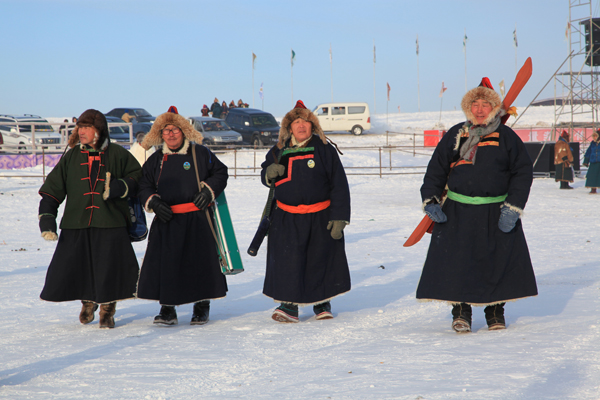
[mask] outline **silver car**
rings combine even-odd
[[[195,129],[201,133],[204,138],[202,144],[210,147],[231,148],[242,144],[242,137],[239,133],[232,130],[225,121],[217,118],[205,117],[189,117],[188,119]]]
[[[9,152],[17,151],[24,152],[32,148],[32,127],[34,130],[35,142],[36,148],[55,149],[59,149],[61,142],[61,135],[55,132],[47,120],[38,116],[27,114],[22,116],[6,115],[0,114],[0,134],[2,137],[2,151]]]

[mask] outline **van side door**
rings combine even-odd
[[[319,121],[321,127],[323,131],[331,131],[331,122],[330,107],[326,106],[323,106],[314,111]]]
[[[331,131],[346,131],[350,129],[346,126],[348,125],[346,111],[346,106],[336,106],[331,108],[332,117],[331,126]]]

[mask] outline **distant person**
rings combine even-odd
[[[222,110],[221,119],[225,119],[227,115],[228,111],[228,107],[226,101],[223,101],[221,107],[222,105]]]
[[[59,129],[59,133],[61,133],[65,130],[67,129],[68,125],[60,125]],[[64,119],[63,123],[68,124],[69,122],[69,120],[68,119]]]
[[[350,193],[346,175],[335,147],[328,143],[316,116],[305,107],[302,101],[298,101],[295,107],[282,120],[278,143],[268,152],[261,173],[262,183],[268,187],[274,184],[274,202],[268,239],[267,262],[263,293],[281,304],[273,312],[272,319],[281,322],[299,322],[299,306],[312,305],[317,320],[333,318],[330,299],[347,292],[351,289],[350,273],[346,256],[343,230],[350,220]]]
[[[240,98],[238,101],[237,107],[240,108],[248,108],[249,105],[246,103],[244,103]]]
[[[72,117],[72,123],[77,123],[78,119],[76,117]]]
[[[520,218],[527,202],[533,180],[533,165],[524,144],[516,133],[500,121],[505,114],[500,96],[494,91],[488,78],[483,78],[480,86],[468,91],[460,102],[467,120],[452,127],[440,140],[428,165],[421,190],[424,211],[434,223],[430,245],[415,296],[420,301],[442,301],[452,306],[452,329],[458,333],[471,332],[472,306],[483,306],[488,330],[505,329],[504,304],[538,294],[536,281]]]
[[[110,142],[108,126],[105,116],[99,111],[91,109],[85,111],[80,117],[69,140],[69,149],[52,170],[39,191],[42,198],[39,205],[39,228],[45,240],[59,240],[47,271],[45,283],[40,298],[47,301],[58,302],[81,300],[82,306],[79,319],[83,325],[94,321],[94,313],[100,305],[100,328],[115,328],[114,318],[117,301],[134,298],[136,289],[139,267],[127,230],[129,217],[128,196],[135,193],[142,170],[135,158],[121,146]],[[58,238],[56,221],[59,206],[66,199],[64,214],[60,224],[61,232]]]
[[[149,212],[155,213],[148,239],[148,245],[141,270],[138,286],[138,298],[158,301],[161,306],[160,312],[154,319],[154,324],[175,326],[178,322],[175,306],[193,303],[193,314],[190,325],[202,325],[209,321],[210,300],[226,297],[227,288],[226,278],[221,271],[215,241],[205,210],[225,189],[228,177],[227,168],[207,147],[190,143],[202,143],[202,134],[194,129],[187,119],[178,114],[174,106],[166,113],[159,115],[142,143],[143,148],[157,147],[157,151],[148,159],[143,168],[143,176],[140,182],[139,198]],[[202,190],[198,186],[197,179],[201,180]],[[196,170],[193,152],[196,156],[197,164]]]
[[[210,110],[213,118],[221,118],[222,108],[219,102],[218,98],[215,98],[213,103],[211,106]]]
[[[600,185],[600,130],[598,130],[593,133],[593,139],[585,153],[583,163],[588,169],[586,176],[586,180],[585,187],[591,189],[589,194],[597,194],[597,189]]]
[[[228,108],[230,108],[228,109],[236,108],[236,106],[234,100],[232,100],[229,104]]]
[[[208,105],[204,104],[201,110],[201,113],[202,117],[209,117],[209,115],[210,109],[206,106]]]
[[[155,152],[155,148],[151,147],[149,150],[145,150],[141,145],[141,144],[145,136],[145,134],[141,132],[136,135],[136,140],[131,147],[129,151],[132,153],[142,167],[149,157],[151,155]]]
[[[574,175],[572,167],[573,159],[572,151],[569,144],[569,133],[565,130],[564,130],[555,144],[555,155],[554,159],[555,169],[555,181],[560,183],[560,189],[575,189],[568,184],[574,182]]]

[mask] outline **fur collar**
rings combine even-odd
[[[162,146],[162,150],[163,154],[167,155],[176,154],[187,154],[189,148],[190,142],[186,139],[184,139],[184,143],[181,149],[176,152],[172,151],[167,145],[167,144],[163,142]]]

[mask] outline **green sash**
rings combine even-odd
[[[447,197],[452,200],[462,203],[466,204],[479,205],[485,204],[498,203],[503,202],[507,198],[508,194],[503,195],[494,197],[479,197],[477,196],[473,197],[460,194],[447,190]]]

